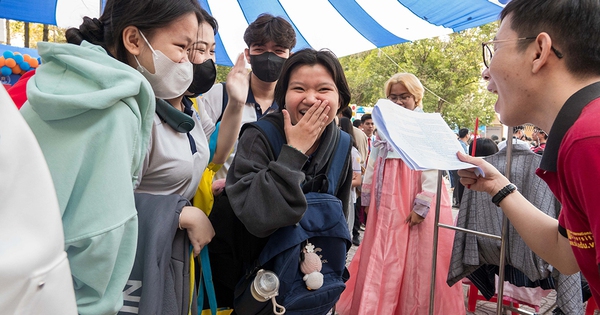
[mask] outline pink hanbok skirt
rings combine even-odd
[[[377,180],[377,162],[374,170],[371,201],[364,238],[350,264],[349,269],[351,277],[336,307],[337,314],[346,315],[378,315],[383,314],[424,315],[429,314],[430,291],[433,251],[433,238],[435,214],[435,197],[429,212],[423,223],[410,227],[405,221],[412,209],[415,196],[421,191],[421,172],[410,170],[401,159],[386,159],[379,206],[376,210],[375,184]],[[463,290],[460,282],[451,287],[446,284],[454,236],[454,230],[440,228],[439,233],[435,283],[434,306],[434,314],[447,315],[465,314]],[[453,225],[450,200],[445,185],[442,186],[440,222]]]

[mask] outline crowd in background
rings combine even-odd
[[[426,314],[433,303],[435,314],[465,314],[462,285],[449,281],[456,234],[453,230],[439,230],[438,251],[433,251],[434,219],[430,210],[440,206],[440,222],[453,226],[452,206],[464,208],[463,195],[475,196],[492,209],[504,212],[528,248],[563,274],[576,274],[580,269],[596,299],[600,298],[600,282],[594,238],[598,233],[595,208],[600,201],[593,187],[599,175],[597,119],[600,115],[600,62],[597,51],[598,0],[512,1],[506,5],[496,40],[482,44],[484,69],[482,75],[490,91],[499,95],[496,107],[505,123],[514,126],[508,139],[475,137],[467,127],[458,130],[458,159],[478,167],[448,171],[454,195],[451,199],[444,181],[439,192],[436,170],[411,170],[378,129],[369,113],[352,122],[351,93],[342,67],[333,51],[305,48],[292,53],[297,40],[293,26],[283,18],[261,13],[242,34],[247,45],[223,83],[217,83],[214,51],[218,22],[194,0],[108,0],[100,18],[85,17],[80,27],[67,30],[67,43],[38,43],[42,65],[0,96],[8,128],[0,128],[0,171],[4,180],[1,223],[13,234],[6,236],[0,278],[15,284],[1,289],[0,310],[7,313],[88,314],[197,314],[212,295],[203,296],[200,284],[210,261],[213,273],[217,304],[232,314],[254,314],[295,308],[307,312],[307,300],[326,306],[315,313],[326,315],[335,303],[337,314]],[[493,164],[506,152],[507,140],[535,158],[526,175],[538,174],[540,183],[563,207],[551,214],[527,198],[527,187],[518,187]],[[382,87],[382,97],[413,112],[422,112],[425,89],[417,76],[404,72],[392,75]],[[299,289],[263,275],[291,254],[291,269],[274,276],[293,278]],[[335,250],[317,246],[340,221],[342,226],[335,236]],[[359,246],[346,271],[345,260],[351,244]],[[327,206],[313,202],[316,194],[330,201]],[[435,259],[438,268],[433,280],[429,266]],[[25,100],[17,113],[12,98]],[[299,306],[287,302],[308,296]],[[288,246],[261,261],[279,246]],[[573,33],[594,37],[579,40]],[[306,224],[323,223],[312,230]],[[533,130],[522,124],[535,123]]]

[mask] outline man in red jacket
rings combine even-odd
[[[495,108],[504,123],[512,127],[529,122],[550,133],[537,174],[545,181],[563,206],[558,220],[545,215],[528,202],[504,176],[488,163],[461,153],[459,159],[481,167],[485,177],[471,169],[458,171],[462,182],[473,190],[489,192],[493,202],[501,208],[528,246],[537,254],[564,274],[571,274],[580,270],[588,281],[595,301],[600,303],[600,251],[595,248],[595,239],[600,237],[600,195],[597,190],[600,177],[600,79],[600,0],[511,0],[501,12],[501,24],[494,41],[483,43],[485,68],[482,77],[489,82],[488,90],[499,95]]]

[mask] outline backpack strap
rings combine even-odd
[[[275,121],[271,121],[270,119],[259,119],[259,120],[250,124],[259,129],[268,140],[270,146],[275,159],[277,159],[281,150],[283,145],[287,143],[283,130],[277,126]]]
[[[210,267],[209,251],[208,247],[204,246],[201,251],[199,257],[201,273],[200,278],[198,285],[197,308],[198,315],[203,314],[204,306],[204,290],[206,290],[207,295],[211,314],[215,315],[218,314],[217,309],[217,301],[213,282],[211,266]],[[193,246],[190,245],[190,249],[193,253]]]
[[[340,131],[336,147],[333,153],[333,156],[330,160],[328,165],[327,174],[328,188],[327,193],[336,196],[339,188],[342,183],[342,179],[344,178],[343,173],[347,166],[348,156],[350,152],[351,148],[351,142],[350,135],[343,131]]]

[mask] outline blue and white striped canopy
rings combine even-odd
[[[282,16],[291,22],[297,32],[297,44],[294,50],[310,47],[317,49],[326,48],[331,50],[339,57],[377,48],[414,40],[447,34],[488,23],[497,19],[500,11],[508,0],[198,0],[203,8],[210,12],[219,22],[219,33],[217,37],[217,64],[230,65],[246,46],[242,38],[246,27],[262,13],[269,13],[278,16]],[[99,0],[1,0],[0,5],[0,18],[4,18],[56,25],[63,27],[79,26],[82,16],[98,17],[101,5]]]

